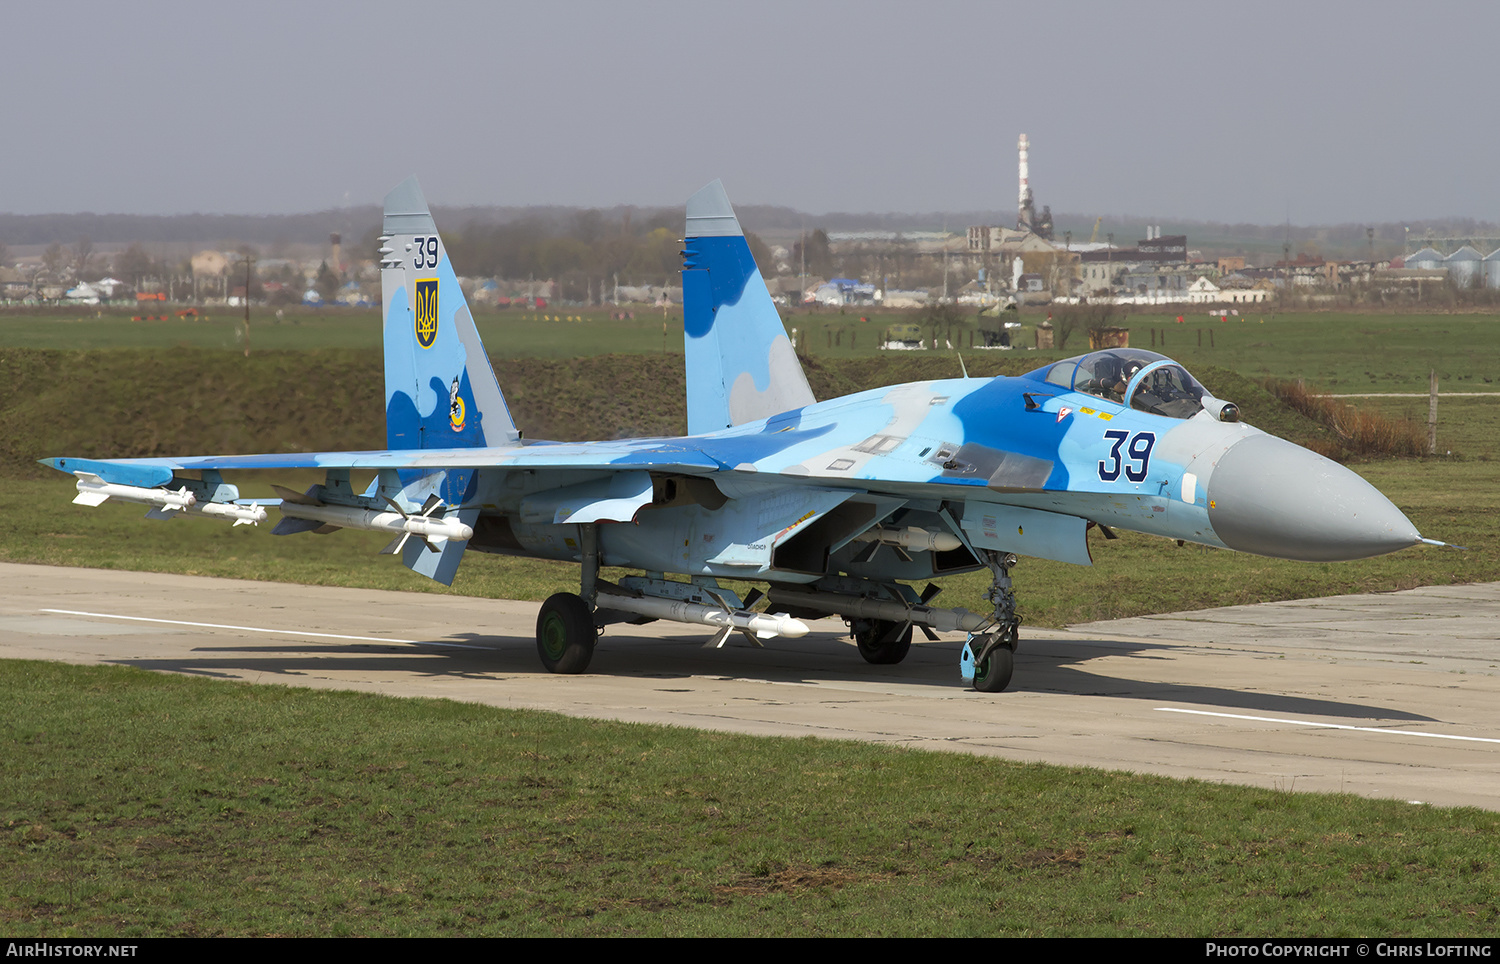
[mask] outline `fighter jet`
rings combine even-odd
[[[1010,573],[1021,555],[1090,566],[1089,529],[1122,529],[1281,559],[1356,560],[1430,542],[1374,486],[1328,459],[1251,427],[1172,359],[1140,349],[1107,349],[1045,364],[1020,377],[960,378],[902,384],[823,401],[815,399],[726,194],[716,180],[687,201],[683,269],[688,436],[574,443],[526,440],[512,418],[427,205],[414,177],[386,196],[379,254],[382,272],[387,441],[384,451],[105,460],[58,457],[43,462],[77,477],[78,503],[96,505],[111,498],[151,505],[152,519],[196,514],[246,525],[280,507],[276,535],[359,527],[393,534],[386,551],[420,574],[449,585],[466,551],[577,561],[582,565],[579,592],[557,592],[539,610],[536,638],[540,661],[554,673],[583,673],[604,625],[669,620],[711,626],[714,642],[803,636],[810,617],[842,616],[864,660],[896,664],[908,654],[914,629],[964,634],[959,675],[984,692],[1001,692],[1011,680],[1020,624]],[[326,480],[301,493],[279,488],[280,500],[246,501],[222,475],[233,470],[325,469]],[[985,613],[934,606],[935,578],[979,569],[991,574]],[[742,598],[719,579],[765,583]],[[639,572],[612,582],[600,577],[601,565]],[[362,493],[351,486],[351,472],[375,473]]]

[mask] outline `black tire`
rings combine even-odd
[[[579,674],[584,672],[591,661],[598,635],[591,609],[581,597],[572,593],[558,593],[550,597],[541,607],[538,617],[536,631],[538,652],[543,665],[552,673]]]
[[[909,653],[913,635],[912,624],[870,620],[861,620],[854,623],[854,637],[861,656],[870,664],[883,665],[901,663]]]
[[[989,654],[975,663],[974,688],[978,691],[988,693],[998,693],[1006,689],[1012,679],[1014,668],[1014,649],[1018,642],[1018,632],[1016,627],[1012,626],[999,643],[990,650]]]

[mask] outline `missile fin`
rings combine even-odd
[[[322,505],[321,501],[310,495],[317,487],[308,490],[307,494],[299,493],[281,486],[273,484],[272,487],[276,494],[284,501],[303,505]]]
[[[316,521],[284,516],[272,530],[272,535],[286,535],[300,532],[316,530],[323,524]]]

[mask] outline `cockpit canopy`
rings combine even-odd
[[[1045,382],[1122,404],[1143,412],[1186,420],[1205,408],[1204,399],[1213,397],[1182,366],[1160,354],[1133,348],[1109,348],[1057,362],[1046,371]]]

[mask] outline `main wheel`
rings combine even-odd
[[[991,649],[988,655],[976,663],[973,683],[977,692],[996,693],[1003,691],[1012,679],[1014,668],[1014,649],[1018,642],[1018,629],[1013,623],[1002,636],[1000,642]]]
[[[878,665],[900,663],[908,654],[911,645],[913,628],[912,624],[872,620],[861,620],[854,623],[854,637],[861,656],[869,663]]]
[[[593,614],[588,605],[580,596],[570,593],[559,593],[550,597],[541,607],[537,622],[537,643],[540,659],[549,672],[571,674],[583,673],[591,660],[598,635]]]

